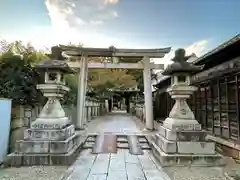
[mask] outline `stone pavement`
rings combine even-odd
[[[119,133],[132,134],[141,133],[141,128],[140,130],[139,126],[132,116],[128,114],[125,114],[121,111],[117,111],[117,112],[106,115],[92,120],[89,124],[87,128],[87,132],[88,134],[95,133],[105,133],[103,132]]]
[[[79,157],[73,165],[68,171],[69,176],[65,180],[170,180],[165,172],[154,162],[153,158],[149,152],[145,151],[144,155],[132,155],[125,149],[120,149],[117,153],[111,154],[92,154],[90,150],[83,150]]]
[[[143,155],[134,155],[130,154],[128,149],[118,149],[117,153],[99,154],[91,154],[92,149],[87,149],[82,151],[79,156],[75,163],[71,166],[65,176],[65,180],[132,180],[170,180],[167,175],[156,162],[149,151],[145,150]],[[87,132],[88,134],[95,133],[130,134],[142,134],[141,127],[140,129],[139,124],[135,121],[133,117],[127,114],[123,114],[123,112],[114,112],[102,117],[95,119],[88,125]]]

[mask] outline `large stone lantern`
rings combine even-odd
[[[171,129],[178,129],[193,130],[197,129],[197,130],[201,129],[201,126],[195,118],[194,114],[193,113],[189,107],[186,101],[193,93],[193,92],[197,90],[197,87],[191,86],[190,85],[190,79],[191,75],[201,70],[204,67],[198,66],[196,66],[187,62],[186,62],[189,57],[185,55],[185,50],[183,49],[179,49],[175,51],[175,56],[172,60],[174,63],[167,67],[165,71],[161,74],[166,75],[171,77],[171,85],[167,90],[167,91],[171,97],[171,98],[175,100],[175,103],[170,113],[168,118],[164,121],[164,127]]]
[[[76,154],[81,146],[80,147],[81,143],[79,137],[81,136],[75,132],[75,128],[74,126],[66,115],[60,103],[60,99],[69,91],[69,88],[65,86],[64,74],[74,72],[68,67],[67,63],[61,60],[49,60],[38,64],[36,68],[43,72],[45,75],[44,84],[37,85],[37,89],[41,90],[44,96],[48,98],[47,102],[44,106],[37,119],[31,123],[31,127],[24,132],[24,140],[17,141],[16,144],[15,152],[9,155],[11,165],[70,165],[75,160]]]
[[[61,129],[71,124],[71,123],[68,117],[67,118],[59,100],[64,96],[65,92],[66,93],[70,90],[69,88],[65,86],[65,82],[64,75],[68,73],[72,73],[73,72],[68,66],[66,62],[57,60],[51,60],[43,62],[37,65],[37,69],[44,72],[45,76],[45,84],[41,84],[37,85],[37,89],[41,90],[44,96],[48,98],[47,102],[43,108],[38,118],[31,124],[31,128],[34,129],[44,128],[47,129]]]
[[[213,166],[218,165],[223,163],[221,155],[217,154],[215,150],[215,143],[208,141],[205,138],[208,132],[202,130],[201,126],[195,118],[194,114],[189,107],[186,100],[197,90],[197,87],[190,85],[190,76],[194,73],[199,71],[204,67],[200,66],[196,66],[187,62],[189,57],[185,55],[185,49],[179,49],[175,52],[175,56],[172,60],[173,64],[169,65],[162,74],[166,75],[171,77],[171,86],[166,90],[175,101],[175,103],[169,115],[165,120],[162,125],[159,129],[159,134],[153,135],[151,140],[154,154],[159,160],[162,166],[186,165],[201,166]]]

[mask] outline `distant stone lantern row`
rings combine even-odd
[[[101,106],[101,102],[100,104],[99,100],[90,98],[87,98],[85,104],[85,117],[87,121],[89,121],[93,118],[98,116],[101,115],[101,109],[100,111]]]

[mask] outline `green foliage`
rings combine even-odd
[[[63,104],[66,105],[76,105],[77,103],[77,98],[78,88],[77,75],[73,74],[69,75],[66,75],[65,79],[66,83],[66,85],[70,88],[70,92],[67,93],[64,97],[62,101]]]
[[[36,86],[39,82],[40,80],[40,76],[31,65],[31,64],[28,60],[21,56],[12,54],[8,52],[2,55],[0,59],[0,97],[8,98],[12,99],[14,104],[33,104],[37,102],[41,102],[42,100],[42,95],[36,90]]]
[[[42,82],[43,80],[42,74],[40,74],[35,70],[34,66],[41,61],[51,58],[53,59],[56,56],[60,57],[60,61],[63,58],[59,56],[59,49],[53,46],[54,57],[47,55],[41,51],[37,51],[34,47],[29,44],[25,45],[20,41],[17,41],[10,43],[6,41],[0,41],[0,97],[8,98],[12,99],[14,104],[27,104],[29,105],[37,103],[42,103],[45,99],[40,91],[36,89],[36,85]],[[63,100],[63,104],[76,104],[77,96],[77,86],[76,75],[67,75],[66,78],[66,83],[71,89],[69,93],[67,93]]]
[[[13,104],[27,104],[29,105],[37,103],[41,103],[44,99],[41,93],[36,89],[36,85],[41,82],[39,81],[42,79],[40,74],[35,70],[33,66],[40,61],[48,59],[48,57],[43,53],[34,49],[34,47],[29,44],[25,45],[20,41],[17,41],[10,43],[6,41],[0,41],[0,47],[1,51],[0,58],[0,97],[9,98],[13,100]]]
[[[92,69],[90,70],[89,71],[89,80],[88,85],[93,88],[96,94],[101,94],[105,92],[105,96],[109,88],[125,88],[132,87],[136,85],[136,81],[134,77],[131,75],[126,73],[126,70],[118,69]]]

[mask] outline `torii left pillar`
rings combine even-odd
[[[84,115],[85,116],[84,110],[85,106],[86,87],[87,85],[86,86],[87,80],[86,82],[87,76],[87,57],[83,56],[80,60],[81,67],[80,69],[79,76],[78,87],[77,104],[77,117],[76,128],[79,129],[83,129],[84,127],[85,119]]]
[[[151,75],[150,58],[148,57],[144,57],[143,60],[144,69],[143,67],[144,88],[144,94],[145,106],[145,110],[146,126],[147,130],[153,130],[154,128],[153,113],[152,90],[151,79]]]

